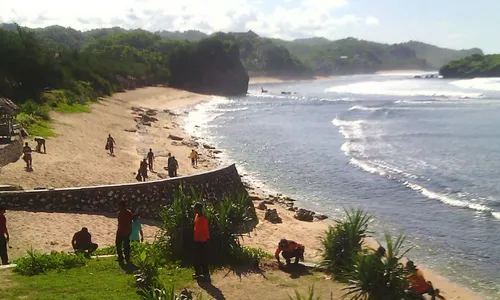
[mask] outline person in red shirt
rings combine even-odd
[[[195,278],[201,278],[210,281],[210,274],[207,259],[207,244],[210,236],[209,233],[209,226],[208,219],[204,216],[203,211],[203,205],[200,203],[196,203],[194,206],[195,215],[194,224],[194,251],[194,260],[193,258],[195,273],[193,276]]]
[[[3,265],[9,265],[8,258],[7,245],[9,241],[9,234],[7,228],[7,224],[5,214],[5,208],[2,206],[0,206],[0,255],[1,261]]]
[[[410,284],[410,287],[416,294],[421,295],[427,294],[430,295],[432,300],[436,300],[436,297],[442,300],[446,299],[440,295],[439,289],[435,289],[430,281],[426,281],[422,271],[416,267],[413,261],[409,260],[406,265],[407,269],[411,272],[408,276],[408,280]]]
[[[122,265],[124,258],[128,265],[130,262],[130,237],[132,225],[132,213],[127,207],[125,201],[120,201],[118,205],[118,227],[116,237],[116,247],[118,258],[119,263]]]
[[[305,247],[302,245],[291,240],[281,239],[278,245],[278,247],[275,253],[275,257],[280,265],[282,265],[279,254],[282,253],[283,258],[285,258],[287,266],[290,265],[291,258],[295,258],[294,265],[297,265],[299,262],[299,260],[304,260],[304,255]]]
[[[84,227],[81,229],[82,230],[75,233],[72,239],[72,246],[76,253],[81,252],[83,252],[85,256],[90,258],[91,254],[98,248],[97,244],[92,242],[91,237],[91,235],[86,227]]]

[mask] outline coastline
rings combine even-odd
[[[45,186],[49,183],[60,183],[56,187],[75,185],[89,185],[96,181],[102,184],[111,183],[134,182],[133,175],[143,154],[150,147],[162,149],[156,165],[164,166],[167,149],[178,157],[181,174],[190,174],[214,168],[220,164],[213,150],[209,150],[198,147],[203,159],[200,164],[200,169],[192,169],[188,157],[191,147],[179,143],[172,145],[173,141],[167,138],[168,134],[177,135],[189,141],[197,141],[183,127],[185,112],[190,110],[198,103],[210,101],[212,97],[166,88],[146,88],[115,95],[92,105],[93,112],[84,115],[66,114],[54,114],[56,137],[47,141],[48,151],[47,155],[37,154],[33,156],[35,172],[31,173],[24,172],[22,161],[7,166],[0,175],[0,182],[4,182],[11,174],[17,174],[20,183],[26,183],[27,187]],[[13,257],[21,255],[32,245],[34,249],[46,252],[70,250],[70,242],[72,234],[83,226],[88,226],[96,241],[102,247],[114,244],[115,217],[80,214],[58,213],[34,213],[18,211],[8,211],[7,216],[12,237]],[[320,243],[318,237],[331,225],[335,225],[332,220],[309,222],[298,221],[293,217],[293,213],[277,203],[268,204],[269,208],[275,208],[283,221],[280,225],[264,221],[264,211],[257,209],[259,223],[249,236],[244,238],[242,244],[249,246],[258,247],[273,254],[277,243],[282,238],[290,238],[306,245],[306,260],[317,262],[320,258]],[[431,271],[424,268],[426,278],[442,291],[446,299],[483,299],[466,288],[455,284]],[[171,110],[158,115],[158,121],[129,133],[125,130],[136,126],[131,106],[138,106],[159,111]],[[102,145],[107,134],[110,129],[118,143],[117,156],[112,158],[106,155]],[[268,192],[250,185],[250,195],[255,199],[254,204],[258,205],[259,201],[270,198]],[[146,240],[154,239],[157,227],[144,225]],[[89,170],[83,165],[69,165],[74,160],[74,156],[90,165]],[[98,170],[101,175],[95,177],[97,165],[103,168]],[[86,141],[83,146],[75,143],[75,140]],[[14,168],[20,168],[24,173],[16,173]],[[61,174],[61,163],[67,170]],[[40,227],[45,229],[40,233]]]
[[[332,79],[339,76],[315,76],[303,78],[299,77],[285,77],[263,76],[251,76],[249,80],[249,85],[256,84],[263,84],[278,83],[291,82],[306,81],[323,80]]]

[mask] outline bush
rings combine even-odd
[[[251,221],[256,219],[255,211],[248,201],[247,195],[240,195],[232,197],[227,197],[222,201],[218,203],[213,203],[205,202],[204,208],[204,212],[209,221],[210,233],[210,237],[209,248],[211,252],[211,263],[222,265],[233,262],[239,257],[244,257],[239,240],[241,233],[247,230]],[[204,202],[200,194],[193,189],[189,193],[185,193],[181,188],[170,206],[164,208],[160,213],[162,221],[161,226],[165,241],[171,252],[173,260],[179,260],[185,263],[190,263],[193,256],[193,236],[194,216],[193,205],[197,202]]]
[[[360,209],[345,209],[346,216],[345,219],[336,221],[336,226],[329,228],[321,239],[323,249],[323,261],[319,264],[324,267],[330,272],[334,274],[340,279],[344,279],[345,275],[351,272],[358,255],[362,250],[363,239],[367,236],[368,224],[371,221],[372,217]]]
[[[62,253],[45,254],[41,254],[31,250],[29,250],[26,256],[16,261],[16,267],[14,268],[14,272],[26,276],[32,276],[44,273],[49,270],[58,269],[56,270],[69,269],[86,265],[86,260],[84,256],[79,254],[78,255]]]
[[[44,120],[50,120],[50,107],[47,105],[40,105],[35,102],[32,100],[27,100],[27,101],[20,105],[20,109],[21,113],[24,113],[33,117],[38,117]]]
[[[347,291],[344,297],[350,296],[354,299],[389,300],[412,299],[421,299],[409,289],[408,279],[409,271],[400,262],[401,259],[410,249],[403,251],[403,245],[405,237],[401,235],[397,237],[395,241],[388,235],[386,235],[386,256],[380,257],[376,252],[372,250],[364,254],[358,255],[353,270],[349,275],[349,281],[350,285],[344,289]]]

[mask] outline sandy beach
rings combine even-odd
[[[182,129],[182,119],[185,111],[197,103],[210,100],[210,97],[167,88],[154,87],[141,89],[115,95],[92,105],[92,112],[87,114],[67,114],[53,113],[55,136],[47,140],[47,154],[33,154],[33,172],[26,172],[22,160],[3,168],[0,175],[0,184],[18,184],[27,189],[38,187],[58,187],[81,186],[133,182],[140,160],[151,147],[156,154],[157,174],[151,174],[150,180],[161,178],[166,160],[166,155],[169,151],[178,159],[180,167],[179,174],[191,174],[214,168],[218,163],[211,153],[201,147],[196,149],[202,154],[198,169],[192,168],[188,157],[191,147],[177,143],[168,138],[169,134],[191,139]],[[22,255],[24,251],[31,248],[45,252],[71,250],[70,242],[73,233],[86,225],[96,241],[101,247],[113,245],[116,228],[116,220],[113,216],[61,213],[38,213],[18,211],[8,211],[7,215],[12,247],[9,251],[13,259]],[[320,259],[320,243],[318,237],[334,222],[330,221],[301,222],[293,218],[293,213],[277,204],[268,206],[276,209],[284,222],[280,224],[272,224],[263,220],[264,212],[258,209],[259,223],[255,230],[242,241],[246,245],[261,248],[273,254],[280,238],[289,238],[306,245],[306,261],[316,261]],[[448,299],[482,299],[465,288],[454,284],[425,269],[426,277],[442,290],[442,294]],[[157,121],[137,129],[132,106],[158,110]],[[112,157],[104,150],[105,138],[110,132],[117,142],[116,156]],[[144,225],[146,240],[153,240],[157,230],[156,226]],[[263,191],[253,190],[253,194],[263,197]],[[136,128],[137,132],[129,132],[124,130]],[[166,112],[162,110],[170,110],[175,113]]]

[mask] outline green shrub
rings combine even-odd
[[[372,217],[360,209],[345,209],[346,216],[345,219],[336,221],[337,225],[329,228],[321,239],[323,251],[323,259],[320,265],[324,267],[330,272],[334,274],[340,279],[344,279],[345,275],[351,272],[358,255],[362,250],[363,239],[367,236],[368,224],[371,221]]]
[[[17,260],[14,270],[17,274],[28,276],[32,276],[44,273],[49,270],[58,269],[56,270],[69,269],[86,265],[86,258],[82,255],[78,255],[62,253],[44,254],[40,254],[30,249],[25,257]]]
[[[405,237],[401,235],[397,237],[395,241],[388,235],[386,235],[386,255],[382,258],[373,250],[363,254],[358,255],[352,271],[349,275],[349,286],[345,288],[346,292],[343,298],[350,297],[354,299],[389,300],[412,299],[421,299],[408,289],[408,279],[409,271],[400,263],[401,259],[410,249],[403,251],[403,245]]]
[[[233,265],[238,265],[251,266],[258,269],[261,259],[272,259],[274,256],[270,254],[259,248],[259,249],[248,247],[243,246],[233,252],[230,263]]]
[[[320,300],[320,298],[319,296],[315,296],[314,285],[312,285],[309,289],[308,294],[305,296],[300,293],[296,290],[294,291],[295,293],[295,297],[288,295],[290,300]]]
[[[249,205],[248,199],[246,195],[239,195],[232,197],[226,197],[223,201],[215,203],[205,202],[204,208],[204,212],[209,222],[210,232],[210,239],[209,244],[211,263],[221,265],[227,264],[235,261],[235,257],[243,257],[242,248],[239,242],[240,233],[248,230],[248,226],[256,217],[253,206]],[[173,260],[179,260],[185,263],[190,263],[193,256],[193,236],[194,216],[193,205],[197,202],[204,202],[200,194],[192,189],[189,193],[185,193],[181,188],[170,206],[163,208],[160,213],[162,221],[161,226],[166,243],[171,252]]]
[[[20,112],[29,115],[33,117],[38,117],[44,120],[50,120],[50,107],[47,105],[40,105],[30,99],[20,105]]]
[[[109,246],[104,248],[100,248],[93,252],[92,254],[96,256],[107,255],[117,255],[116,246],[112,245],[114,246]]]

